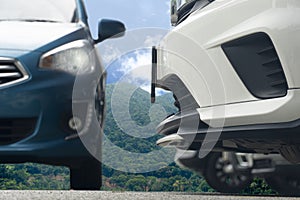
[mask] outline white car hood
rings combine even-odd
[[[5,21],[0,21],[0,49],[5,50],[17,50],[32,51],[55,40],[60,38],[83,27],[78,24],[64,23],[57,23],[35,22],[27,22]]]

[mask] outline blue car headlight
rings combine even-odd
[[[86,40],[78,40],[73,42],[68,43],[49,51],[41,56],[40,60],[39,67],[45,69],[49,69],[62,70],[75,75],[78,73],[80,74],[91,73],[95,70],[95,51],[93,46]]]

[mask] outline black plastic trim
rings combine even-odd
[[[208,129],[204,127],[199,126],[198,133],[193,133],[186,131],[187,132],[182,131],[181,136],[185,137],[191,134],[196,134],[195,141],[203,141],[206,134],[212,134],[222,132],[221,136],[218,141],[227,140],[252,139],[263,140],[267,140],[270,142],[273,140],[290,141],[288,142],[300,143],[300,119],[294,121],[288,122],[277,123],[263,124],[245,125],[228,127],[218,128],[210,128]],[[179,127],[182,129],[183,127]]]
[[[0,119],[0,145],[5,145],[12,144],[16,142],[20,141],[28,137],[33,134],[37,123],[37,118],[17,118],[15,119]]]
[[[151,84],[151,103],[155,103],[156,93],[156,89],[155,91],[156,86],[157,74],[157,51],[156,47],[153,46],[152,49],[152,74],[151,79],[152,77]]]
[[[164,120],[157,128],[158,133],[164,135],[177,134],[190,143],[189,150],[194,150],[200,147],[205,138],[208,134],[212,135],[216,134],[216,139],[218,143],[214,148],[224,149],[228,148],[222,146],[222,141],[227,140],[234,142],[237,146],[240,152],[245,152],[252,153],[261,151],[269,153],[278,152],[278,149],[285,145],[295,144],[300,145],[300,119],[290,122],[276,123],[264,124],[246,125],[217,128],[210,128],[207,124],[200,120],[199,114],[194,111],[189,112],[179,113]],[[198,129],[195,131],[188,125],[198,123]],[[220,132],[222,133],[218,138]]]
[[[193,123],[199,123],[198,128],[204,129],[208,129],[208,125],[201,121],[199,117],[199,114],[196,109],[192,111],[188,112],[180,112],[170,116],[162,122],[160,123],[156,129],[156,130],[159,134],[168,135],[176,133],[179,129],[180,126],[184,124],[181,124],[182,121]]]
[[[191,157],[184,156],[184,153],[182,156],[182,152],[179,153],[180,157],[176,160],[176,162],[183,166],[188,168],[193,171],[201,174],[202,176],[206,168],[208,160],[213,154],[221,154],[216,152],[211,152],[206,156],[203,158],[199,158],[199,151],[195,151],[194,155]]]
[[[188,18],[190,14],[192,14],[194,11],[202,9],[214,1],[216,0],[196,0],[191,2],[190,2],[185,5],[182,7],[177,11],[178,15],[178,20],[176,24],[176,26]]]
[[[193,96],[192,96],[190,92],[182,81],[177,75],[173,74],[169,74],[169,75],[165,77],[161,80],[157,80],[156,87],[159,87],[173,92],[176,102],[175,101],[176,106],[180,108],[178,109],[182,112],[195,110],[200,107],[197,103]]]
[[[228,42],[222,45],[222,48],[233,67],[244,84],[249,91],[256,97],[262,99],[274,98],[278,97],[282,97],[286,95],[288,87],[287,82],[280,60],[273,44],[270,37],[265,33],[259,32]]]

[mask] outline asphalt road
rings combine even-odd
[[[245,199],[256,200],[285,200],[300,199],[300,198],[285,197],[265,196],[242,196],[220,195],[211,195],[195,193],[174,193],[158,192],[154,193],[150,192],[146,193],[140,192],[116,192],[96,191],[98,192],[90,191],[28,191],[20,191],[9,190],[5,191],[0,191],[0,199],[11,200],[67,200],[71,199],[78,200],[100,200],[104,199],[111,200],[170,200],[231,200],[241,200]]]

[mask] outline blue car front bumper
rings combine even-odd
[[[61,71],[43,70],[39,69],[38,65],[40,54],[39,52],[32,52],[18,56],[18,52],[13,52],[15,57],[11,58],[18,60],[22,65],[28,74],[28,79],[16,84],[13,84],[6,87],[0,88],[0,162],[4,163],[13,162],[36,162],[49,164],[68,165],[72,165],[81,159],[83,160],[91,156],[81,141],[79,137],[72,139],[66,139],[69,135],[74,135],[74,130],[71,130],[68,123],[72,115],[72,94],[75,77],[67,73]],[[100,137],[95,137],[100,141],[93,141],[93,144],[100,144],[93,148],[100,148],[101,144]],[[7,51],[0,50],[0,57],[7,57]]]

